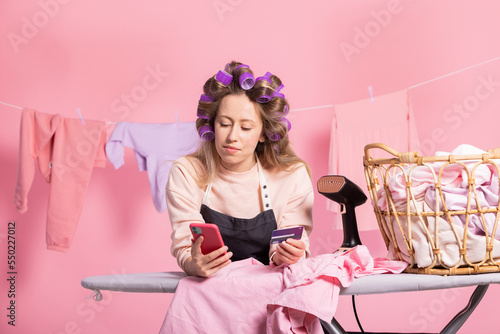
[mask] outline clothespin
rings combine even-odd
[[[176,110],[174,111],[175,117],[175,121],[178,129],[179,127],[179,114],[178,110]]]
[[[368,89],[371,101],[371,103],[374,103],[373,88],[372,86],[368,86],[367,89]]]
[[[76,110],[75,110],[79,117],[81,121],[84,126],[86,125],[81,113],[80,108],[76,108]]]

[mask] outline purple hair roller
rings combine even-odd
[[[283,117],[282,120],[283,121],[285,126],[287,127],[287,131],[290,131],[291,129],[291,124],[289,120],[288,119]]]
[[[208,142],[214,139],[215,137],[215,135],[213,127],[209,125],[204,125],[200,127],[198,131],[200,137],[203,141]]]
[[[215,101],[215,98],[212,97],[205,94],[202,94],[200,97],[200,101],[205,102],[211,102]]]
[[[239,81],[240,87],[245,90],[249,90],[250,89],[254,86],[255,82],[254,76],[250,73],[248,72],[246,72],[241,75],[240,74]]]
[[[221,70],[219,70],[215,78],[218,82],[227,86],[229,86],[232,80],[232,75],[231,75],[225,71]]]
[[[240,67],[244,67],[249,68],[249,66],[244,64],[240,64],[242,65],[238,65],[234,70],[233,73],[236,73],[237,71]]]
[[[197,111],[197,115],[200,119],[201,118],[209,120],[210,118],[207,114],[207,112],[201,109],[198,109]]]
[[[289,113],[289,109],[288,105],[285,105],[284,109],[283,110],[282,117],[284,117]]]
[[[275,142],[281,139],[281,136],[279,134],[275,133],[269,133],[267,134],[266,134],[269,139],[274,142]]]
[[[284,88],[284,85],[282,84],[274,91],[279,92]]]
[[[279,97],[284,99],[285,97],[286,96],[282,93],[276,91],[272,93],[272,97]]]
[[[256,100],[256,102],[261,103],[268,103],[271,99],[271,97],[267,95],[263,95],[259,96]]]
[[[270,83],[268,84],[271,84],[271,79],[269,77],[265,76],[260,76],[262,77],[259,77],[255,80],[257,81],[262,80],[266,80]]]
[[[269,72],[268,71],[265,75],[257,78],[257,81],[262,80],[266,80],[270,83],[268,84],[272,84],[272,82],[270,78],[272,74]]]

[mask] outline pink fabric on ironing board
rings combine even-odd
[[[296,333],[323,333],[318,318],[330,321],[336,310],[340,285],[347,286],[351,284],[354,278],[372,274],[389,273],[400,273],[407,266],[406,262],[372,259],[366,246],[359,246],[342,255],[327,254],[307,259],[303,259],[293,265],[274,267],[266,266],[252,259],[234,262],[209,278],[188,277],[180,281],[173,299],[159,334],[172,333]]]
[[[343,175],[361,187],[368,196],[363,164],[364,148],[368,143],[383,143],[401,152],[412,151],[418,151],[420,145],[408,89],[397,92],[375,97],[373,102],[368,99],[334,106],[334,118],[332,122],[332,128],[330,146],[329,169],[329,175]],[[371,203],[368,201],[356,209],[358,230],[377,230],[378,226]],[[329,200],[326,208],[337,213],[335,221],[335,227],[341,229],[341,223],[339,205]],[[379,156],[376,152],[372,152],[377,157],[388,156],[387,154]]]
[[[104,148],[106,140],[106,128],[104,122],[98,121],[86,120],[84,125],[80,119],[70,119],[57,115],[50,115],[27,109],[23,109],[21,124],[18,179],[16,187],[16,207],[19,212],[27,212],[27,196],[32,183],[35,170],[34,164],[36,158],[41,173],[50,185],[46,225],[46,234],[47,248],[53,250],[66,251],[70,245],[77,227],[84,202],[84,198],[91,175],[93,167],[105,167],[106,159]]]

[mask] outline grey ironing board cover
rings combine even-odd
[[[356,278],[350,286],[345,288],[341,287],[340,295],[359,295],[404,292],[442,289],[493,284],[500,284],[500,273],[493,273],[470,275],[463,275],[445,276],[401,273],[403,274],[384,274],[372,275]],[[183,272],[158,272],[154,273],[135,273],[85,277],[80,284],[85,288],[98,292],[102,290],[143,293],[174,293],[179,281],[187,275]]]

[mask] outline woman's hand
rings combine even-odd
[[[194,276],[207,277],[211,276],[224,267],[231,263],[230,257],[234,254],[231,252],[227,252],[228,248],[227,246],[222,247],[210,253],[203,255],[201,251],[201,244],[204,238],[201,236],[191,245],[191,256],[186,261],[184,266],[187,274]]]
[[[302,240],[288,239],[277,246],[277,249],[273,259],[274,264],[278,265],[278,266],[284,263],[288,265],[294,264],[304,256],[306,245]]]

